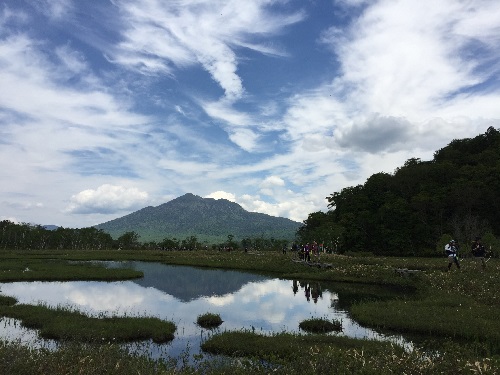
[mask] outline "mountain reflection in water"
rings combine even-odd
[[[253,330],[265,334],[285,331],[292,332],[299,332],[299,324],[302,320],[314,317],[342,320],[343,334],[351,337],[384,339],[384,337],[371,330],[363,328],[351,319],[347,312],[338,308],[338,296],[335,292],[322,288],[319,282],[310,283],[301,281],[283,280],[241,272],[166,265],[156,263],[134,262],[105,262],[110,267],[126,267],[144,271],[144,278],[132,281],[112,282],[19,282],[0,284],[0,289],[3,295],[12,296],[18,299],[19,303],[32,304],[44,304],[50,306],[69,306],[91,315],[102,315],[153,316],[172,321],[177,325],[174,339],[168,346],[170,355],[176,356],[182,353],[188,346],[196,353],[205,330],[195,324],[199,315],[209,312],[219,314],[224,322],[221,327],[222,330]]]
[[[219,270],[179,266],[167,266],[157,263],[149,263],[123,262],[122,267],[137,269],[143,271],[144,277],[140,279],[132,280],[137,284],[145,288],[155,288],[180,300],[186,302],[202,297],[211,296],[221,296],[234,293],[241,289],[244,285],[253,282],[259,282],[270,279],[267,277],[254,274],[228,270]]]

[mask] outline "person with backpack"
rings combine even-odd
[[[477,262],[480,262],[483,270],[486,268],[485,255],[486,257],[486,250],[485,246],[481,243],[481,239],[480,237],[476,237],[474,241],[472,242],[471,249],[473,255]]]
[[[448,258],[448,270],[450,270],[454,262],[458,269],[460,269],[460,264],[458,258],[458,250],[459,248],[457,243],[453,240],[451,240],[445,247],[445,252]]]

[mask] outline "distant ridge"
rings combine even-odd
[[[248,212],[236,203],[223,199],[203,198],[190,193],[184,195],[156,207],[149,206],[127,215],[95,226],[116,238],[126,232],[134,231],[139,234],[141,242],[152,241],[160,241],[167,237],[181,239],[191,236],[195,236],[201,241],[216,243],[226,240],[228,235],[233,235],[235,240],[240,240],[247,237],[254,238],[259,237],[281,239],[293,239],[297,230],[302,224],[286,218],[272,216],[260,213]]]
[[[56,230],[60,227],[56,225],[43,225],[43,228],[47,230]]]

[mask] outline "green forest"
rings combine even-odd
[[[435,152],[432,161],[423,161],[417,158],[410,159],[392,173],[377,173],[368,178],[364,184],[345,188],[328,196],[328,211],[310,213],[297,235],[300,242],[320,241],[340,252],[366,252],[378,255],[411,256],[442,256],[444,244],[452,238],[459,242],[464,255],[475,236],[480,236],[494,254],[498,256],[500,229],[500,131],[490,126],[486,132],[470,139],[453,140],[449,145]]]
[[[214,243],[209,243],[201,240],[196,236],[187,236],[182,239],[174,237],[166,237],[160,241],[141,241],[140,235],[134,231],[128,231],[114,239],[111,235],[103,230],[94,227],[82,228],[66,228],[60,227],[52,230],[39,225],[35,225],[27,223],[14,223],[8,220],[2,220],[0,224],[0,250],[98,250],[121,249],[154,250],[167,250],[234,249],[240,248],[263,250],[280,250],[289,243],[290,240],[260,237],[246,237],[237,243],[232,234],[227,235],[227,239]]]

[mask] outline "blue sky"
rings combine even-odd
[[[225,198],[242,205],[245,209],[302,221],[312,212],[327,209],[325,197],[343,188],[363,183],[373,172],[392,172],[412,156],[430,161],[434,151],[457,139],[484,133],[489,126],[500,127],[500,5],[499,1],[421,0],[250,0],[111,0],[89,1],[65,0],[3,0],[0,9],[0,219],[79,228],[105,222],[149,205],[156,206],[189,192],[204,197]]]

